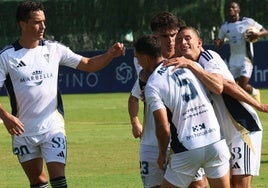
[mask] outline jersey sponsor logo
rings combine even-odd
[[[45,61],[46,60],[49,64],[49,54],[44,54]]]
[[[205,125],[202,125],[203,128],[197,129],[195,128],[197,127],[192,127],[192,129],[194,133],[190,135],[186,136],[186,140],[192,140],[201,136],[207,136],[209,134],[213,133],[217,131],[215,128],[211,128],[205,129],[203,132],[203,130],[205,127]]]
[[[53,77],[53,74],[51,73],[44,73],[40,70],[35,70],[37,71],[32,72],[32,75],[28,77],[24,77],[20,79],[21,84],[22,83],[29,82],[33,82],[35,86],[40,85],[41,85],[44,79],[47,79]]]

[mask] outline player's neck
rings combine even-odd
[[[229,22],[235,22],[239,20],[240,18],[239,14],[237,15],[229,16]]]
[[[25,37],[21,37],[19,40],[19,44],[24,48],[28,49],[32,49],[38,46],[39,44],[39,40],[32,40]]]

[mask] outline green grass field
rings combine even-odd
[[[139,164],[138,160],[139,150],[139,140],[133,138],[127,110],[128,93],[117,93],[115,94],[95,94],[73,95],[63,95],[63,99],[65,110],[65,115],[68,144],[68,154],[66,170],[66,174],[69,187],[74,188],[141,188],[142,186],[139,174]],[[16,158],[11,152],[11,139],[2,123],[0,129],[0,188],[25,188],[29,187],[27,179]],[[268,114],[259,113],[260,118],[264,128],[260,176],[254,178],[252,188],[262,187],[264,188],[268,186],[268,133],[267,129],[268,121]],[[263,102],[268,103],[268,88],[261,91]],[[5,107],[9,106],[7,97],[0,97],[0,101]]]

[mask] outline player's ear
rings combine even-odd
[[[24,29],[26,25],[27,24],[23,21],[19,21],[18,24],[18,26],[22,29],[20,30],[24,30]]]
[[[202,47],[202,45],[203,43],[201,38],[199,38],[198,41],[198,47]]]

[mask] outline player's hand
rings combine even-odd
[[[261,112],[263,112],[268,113],[268,104],[260,104],[258,108],[256,109],[259,110]]]
[[[167,67],[172,66],[174,66],[173,70],[177,69],[178,68],[188,68],[189,64],[190,66],[192,62],[193,64],[193,61],[182,56],[181,57],[177,57],[166,60],[164,60],[163,65]]]
[[[220,47],[221,43],[222,45],[222,40],[220,39],[215,39],[214,42],[215,47]]]
[[[118,57],[122,55],[125,55],[125,48],[123,43],[120,43],[119,42],[115,43],[108,51],[108,54],[113,58]]]
[[[132,133],[134,138],[141,138],[143,128],[141,124],[138,122],[134,123],[132,123]]]
[[[251,31],[247,34],[247,37],[250,42],[251,41],[255,41],[259,39],[259,34],[255,32]]]
[[[165,170],[166,166],[166,154],[159,154],[157,163],[158,163],[160,169]]]
[[[22,134],[24,131],[24,127],[21,121],[16,117],[10,114],[7,114],[5,118],[2,119],[4,124],[6,128],[9,133],[9,134],[18,136]]]

